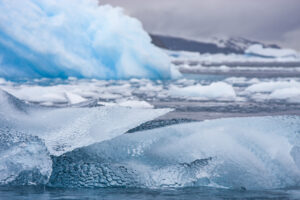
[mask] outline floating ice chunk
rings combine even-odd
[[[115,186],[160,188],[169,187],[213,186],[231,188],[264,189],[294,187],[298,187],[300,179],[299,150],[300,142],[299,138],[300,118],[295,116],[286,116],[284,117],[266,117],[222,119],[178,125],[136,133],[126,134],[119,137],[70,152],[59,157],[55,158],[53,171],[50,181],[50,185],[56,187],[108,187]]]
[[[293,102],[295,103],[300,102],[300,83],[296,81],[273,81],[269,82],[265,82],[254,84],[250,86],[245,89],[245,93],[253,97],[253,98],[257,98],[268,99],[268,100],[272,99],[279,100],[285,100],[289,102]]]
[[[223,65],[219,67],[219,70],[222,71],[226,72],[230,71],[230,67],[226,66],[227,65]]]
[[[295,80],[292,80],[288,78],[280,78],[280,79],[269,81],[271,80],[267,80],[265,83],[266,80],[259,80],[255,79],[253,82],[253,79],[245,81],[244,85],[245,84],[252,84],[240,92],[239,95],[244,95],[248,97],[259,101],[280,100],[289,102],[293,103],[297,103],[300,102],[300,82]]]
[[[45,140],[45,142],[51,154],[55,155],[59,155],[61,154],[79,147],[86,146],[98,142],[111,139],[122,134],[144,122],[154,119],[159,116],[164,114],[170,110],[155,110],[149,112],[144,109],[133,109],[118,107],[99,107],[97,108],[84,108],[60,109],[41,113],[34,116],[34,118],[38,118],[39,115],[43,116],[41,120],[35,120],[34,124],[38,124],[39,126],[33,134],[38,135]],[[28,131],[32,130],[30,126]]]
[[[68,102],[68,100],[65,95],[66,91],[64,88],[59,85],[55,86],[44,86],[46,87],[35,85],[36,86],[24,85],[19,85],[21,86],[13,87],[1,87],[4,89],[8,92],[20,99],[32,102],[47,102],[60,103],[64,103]]]
[[[252,84],[260,83],[261,82],[258,78],[254,78],[248,79],[244,77],[228,77],[230,78],[226,78],[224,81],[232,85],[235,84],[247,85]]]
[[[23,114],[28,113],[30,106],[23,101],[18,99],[6,92],[0,89],[0,118],[10,120],[13,118]],[[6,125],[4,124],[1,126],[3,127]]]
[[[288,88],[278,89],[272,92],[268,97],[268,99],[275,99],[288,100],[286,101],[297,103],[297,102],[300,103],[300,87],[297,88],[293,87],[292,88]]]
[[[232,86],[224,82],[218,82],[214,83],[211,83],[213,84],[207,86],[199,85],[188,86],[186,87],[180,88],[176,86],[171,87],[169,93],[171,96],[180,97],[193,97],[205,99],[217,99],[215,100],[222,99],[226,99],[233,100],[237,97],[236,96],[235,92]]]
[[[251,92],[253,93],[258,92],[274,92],[275,90],[289,88],[300,88],[300,83],[295,81],[273,81],[269,82],[263,82],[255,84],[254,84],[250,86],[245,89],[246,92]]]
[[[256,44],[251,46],[247,49],[246,49],[245,53],[251,55],[258,56],[275,58],[279,57],[295,57],[295,58],[299,57],[299,54],[295,51],[291,49],[281,49],[269,48],[265,48],[260,44]]]
[[[125,100],[127,101],[122,101],[117,104],[124,107],[137,108],[154,108],[154,106],[149,103],[145,101],[131,100]]]
[[[69,108],[58,108],[60,109],[38,107],[29,105],[2,91],[1,90],[0,115],[0,128],[8,127],[14,130],[37,136],[45,141],[46,146],[52,155],[59,155],[77,148],[113,138],[120,135],[144,122],[154,119],[170,111],[170,109],[160,109],[156,110],[150,109],[134,109],[122,107],[105,107],[79,108],[75,107]]]
[[[0,87],[17,97],[24,100],[31,102],[37,102],[42,104],[49,103],[53,104],[57,103],[72,104],[77,104],[83,102],[88,100],[82,96],[86,96],[93,97],[97,95],[89,91],[93,91],[94,88],[91,88],[92,85],[71,85],[73,84],[67,85],[59,85],[48,86],[30,85],[22,84],[24,85],[14,86],[5,85]]]
[[[43,77],[59,77],[64,78],[71,77],[92,77],[104,79],[120,79],[134,77],[145,77],[157,79],[164,78],[169,78],[179,72],[172,68],[168,56],[158,48],[151,44],[151,39],[147,33],[143,30],[142,25],[139,21],[124,14],[122,9],[113,7],[108,5],[99,6],[97,0],[42,0],[38,1],[34,0],[25,1],[13,0],[4,0],[0,2],[0,76],[12,79],[17,79]]]
[[[68,92],[65,93],[65,94],[70,104],[76,104],[81,103],[85,101],[86,101],[88,100],[76,94]]]

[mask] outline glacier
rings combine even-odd
[[[158,48],[151,44],[151,39],[148,34],[144,31],[141,23],[137,20],[124,14],[123,10],[109,5],[99,5],[97,0],[55,0],[51,1],[45,0],[31,0],[27,1],[11,0],[4,0],[0,2],[0,76],[8,79],[15,80],[46,77],[51,78],[66,78],[71,76],[81,78],[116,79],[125,79],[133,77],[139,78],[144,77],[155,79],[166,79],[179,74],[172,68],[168,56]]]

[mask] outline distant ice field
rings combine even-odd
[[[232,77],[224,75],[188,74],[183,74],[182,78],[175,80],[167,80],[163,81],[159,80],[140,79],[120,80],[110,80],[82,79],[70,78],[66,80],[58,79],[38,79],[21,82],[11,82],[0,78],[0,88],[5,91],[27,102],[50,107],[58,107],[73,106],[92,103],[97,106],[118,106],[136,108],[172,108],[175,110],[160,119],[183,119],[198,120],[227,117],[244,116],[257,116],[291,114],[299,114],[300,102],[300,78],[294,77],[278,77],[266,78],[244,77]]]

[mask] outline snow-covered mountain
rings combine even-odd
[[[240,52],[245,53],[251,46],[256,45],[260,45],[264,48],[281,49],[281,47],[275,44],[267,44],[260,42],[247,39],[240,37],[232,37],[228,38],[224,37],[225,38],[219,38],[215,37],[214,39],[213,37],[213,42],[218,46],[220,47],[232,49]]]
[[[260,45],[264,48],[280,49],[279,45],[273,45],[275,44],[270,45],[264,44],[260,42],[250,40],[239,37],[235,38],[213,38],[208,41],[199,41],[181,38],[177,37],[158,35],[154,34],[150,34],[152,39],[152,43],[159,47],[170,50],[179,51],[184,51],[204,53],[217,54],[217,53],[228,54],[234,53],[235,54],[245,54],[246,50],[251,46],[256,45]]]

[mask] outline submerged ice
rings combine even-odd
[[[56,77],[65,78],[70,76],[79,77],[92,77],[104,79],[120,79],[134,77],[163,78],[170,78],[172,74],[168,57],[162,52],[151,44],[151,40],[147,33],[143,30],[141,23],[137,20],[125,15],[121,9],[112,7],[108,5],[99,6],[97,0],[55,0],[51,1],[45,0],[31,0],[27,1],[11,0],[4,0],[0,2],[0,76],[10,79],[17,79],[43,77]]]

